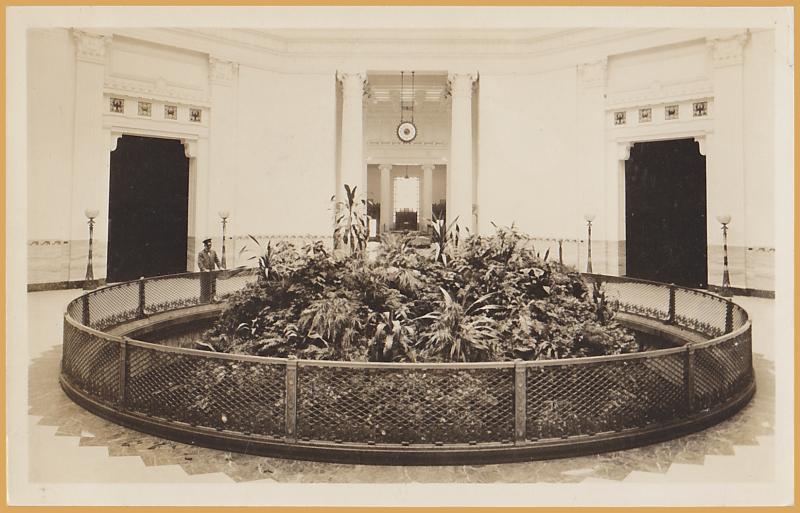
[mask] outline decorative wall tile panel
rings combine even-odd
[[[696,117],[706,116],[708,114],[707,101],[703,101],[701,102],[697,102],[693,103],[693,116]]]
[[[639,122],[642,123],[648,122],[652,121],[652,109],[650,108],[641,108],[643,109],[639,109]]]
[[[614,112],[614,124],[617,125],[624,125],[626,122],[626,112],[624,111]]]
[[[679,118],[679,105],[666,105],[665,108],[665,119],[670,120]]]
[[[110,100],[110,112],[115,113],[124,113],[124,99],[120,98],[116,98],[112,97]]]
[[[164,108],[164,117],[165,119],[176,120],[177,118],[177,106],[175,105],[165,105]]]
[[[138,101],[138,115],[140,116],[151,117],[152,109],[152,104],[149,102]]]
[[[197,109],[194,108],[190,109],[190,113],[189,120],[193,122],[201,122],[201,109]]]

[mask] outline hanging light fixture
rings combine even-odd
[[[417,129],[414,123],[414,71],[412,71],[412,83],[411,106],[411,120],[405,120],[404,115],[404,72],[401,70],[401,84],[400,107],[400,122],[397,128],[397,137],[404,143],[409,143],[413,141],[417,134]]]

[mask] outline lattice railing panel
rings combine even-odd
[[[704,344],[696,349],[694,362],[696,399],[699,410],[715,406],[742,390],[751,379],[752,367],[752,361],[750,329],[735,337],[718,343]]]
[[[256,362],[246,362],[170,352],[135,346],[128,346],[129,371],[126,401],[129,409],[139,413],[200,426],[262,435],[283,436],[285,427],[285,365]]]
[[[723,334],[725,328],[727,303],[723,300],[708,294],[687,289],[676,289],[675,305],[676,323],[681,326],[703,333],[711,337],[715,337]]]
[[[123,283],[99,289],[88,294],[89,313],[90,319],[89,326],[99,330],[105,329],[133,319],[137,318],[139,299],[137,283]],[[81,318],[75,319],[80,322]]]
[[[145,313],[149,314],[196,305],[200,303],[200,275],[189,275],[148,279],[145,283]]]
[[[513,369],[428,369],[356,368],[301,365],[298,369],[298,436],[304,439],[348,442],[417,444],[501,442],[513,440],[514,421],[513,382]]]
[[[62,358],[62,373],[68,377],[69,381],[80,389],[92,396],[107,402],[116,402],[119,396],[120,357],[119,342],[105,339],[83,331],[65,322]]]
[[[560,366],[532,366],[527,369],[527,438],[555,438],[645,426],[653,422],[674,418],[685,411],[686,403],[683,385],[683,355],[674,353],[657,357],[583,364],[567,364]]]
[[[624,282],[616,280],[603,280],[603,285],[608,301],[617,302],[621,311],[658,319],[666,319],[669,315],[669,288],[648,283]]]
[[[253,272],[241,272],[231,275],[224,272],[218,275],[216,288],[217,296],[221,298],[242,290],[249,284],[257,282],[258,276]]]

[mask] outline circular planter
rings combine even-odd
[[[378,464],[470,464],[553,458],[628,448],[675,437],[710,426],[736,412],[749,401],[755,390],[751,350],[751,326],[745,311],[733,303],[708,293],[674,286],[608,276],[586,275],[588,279],[602,281],[609,297],[618,303],[621,323],[671,341],[678,347],[623,355],[543,361],[523,361],[464,364],[398,364],[299,360],[222,354],[142,341],[218,314],[225,296],[257,279],[251,271],[166,276],[117,284],[87,293],[70,303],[65,314],[61,384],[66,393],[82,407],[120,424],[165,438],[228,450],[301,459]],[[200,280],[214,279],[218,300],[202,300]]]

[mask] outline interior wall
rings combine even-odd
[[[331,198],[335,188],[335,124],[336,103],[335,80],[333,75],[286,74],[240,66],[238,81],[239,114],[237,154],[238,170],[236,177],[241,183],[237,198],[232,198],[237,204],[238,219],[234,230],[239,234],[301,234],[326,235],[331,232]]]
[[[28,92],[27,102],[28,114],[28,236],[30,240],[70,240],[70,195],[72,175],[72,159],[74,135],[75,59],[74,45],[69,31],[65,29],[28,30],[28,66],[27,70]]]
[[[480,192],[479,233],[492,233],[491,223],[508,226],[514,223],[524,231],[541,236],[575,233],[578,227],[565,208],[575,196],[575,156],[574,135],[576,127],[575,95],[576,89],[574,69],[569,68],[538,74],[481,74],[479,112],[478,120],[480,135],[478,188]]]

